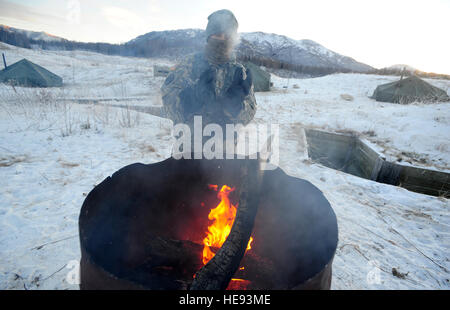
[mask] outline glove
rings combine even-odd
[[[211,68],[209,68],[203,72],[200,76],[198,83],[200,86],[201,87],[210,87],[210,83],[212,86],[215,77],[215,73],[213,69]]]
[[[232,85],[231,87],[236,88],[240,88],[240,89],[245,97],[249,94],[251,86],[252,86],[252,78],[251,71],[247,69],[246,72],[246,79],[244,79],[244,68],[240,68],[236,69]]]

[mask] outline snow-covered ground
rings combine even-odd
[[[440,170],[450,170],[450,102],[435,104],[419,104],[401,105],[392,103],[378,102],[370,98],[377,85],[387,83],[398,79],[398,77],[355,74],[335,74],[319,78],[307,79],[286,79],[271,77],[277,90],[271,92],[258,94],[259,109],[256,117],[265,121],[294,124],[336,132],[353,133],[367,140],[390,161],[395,161],[399,160],[403,163],[426,167],[434,167]],[[445,90],[450,93],[450,81],[426,79],[426,81]],[[343,100],[340,95],[349,95],[353,97],[352,101]],[[292,88],[295,84],[299,88]],[[288,90],[282,87],[289,86]]]
[[[153,163],[169,157],[171,150],[171,122],[163,118],[108,106],[109,100],[99,105],[82,105],[60,100],[66,98],[115,98],[124,104],[161,105],[159,90],[164,78],[153,78],[153,64],[172,65],[167,60],[117,57],[79,51],[73,52],[27,50],[0,43],[0,52],[5,52],[9,64],[24,57],[45,67],[64,78],[65,86],[61,89],[29,89],[0,85],[0,289],[79,289],[66,278],[74,268],[70,262],[79,260],[78,215],[85,196],[94,186],[123,166],[134,162]],[[258,109],[254,123],[280,123],[280,165],[287,173],[310,181],[320,189],[330,202],[338,218],[339,242],[333,265],[332,289],[450,289],[450,220],[448,199],[414,193],[401,188],[373,182],[314,164],[307,158],[304,128],[311,127],[340,132],[353,132],[365,138],[391,161],[402,157],[402,162],[450,171],[450,103],[401,105],[377,102],[369,98],[377,84],[393,81],[395,77],[354,74],[337,74],[314,79],[290,80],[273,76],[274,90],[268,93],[257,93]],[[450,81],[429,80],[433,85],[449,90]],[[341,94],[352,95],[353,101],[342,100]]]

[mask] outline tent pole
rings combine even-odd
[[[2,53],[3,61],[4,65],[4,69],[8,68],[7,67],[7,66],[4,53]]]

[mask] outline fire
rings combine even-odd
[[[203,241],[204,246],[203,253],[203,263],[205,264],[213,258],[215,254],[211,249],[211,247],[219,248],[223,245],[231,230],[236,214],[237,206],[235,206],[230,202],[229,195],[236,188],[232,188],[224,184],[218,193],[217,197],[221,200],[217,207],[211,210],[208,216],[208,219],[214,221],[208,228],[207,235]],[[254,238],[250,237],[246,250],[250,250],[253,239]],[[216,185],[210,185],[208,187],[217,191],[219,187]]]

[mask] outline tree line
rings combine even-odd
[[[137,42],[131,42],[123,44],[97,43],[88,43],[72,41],[63,39],[59,41],[48,41],[31,39],[24,34],[16,32],[10,32],[0,27],[0,41],[9,44],[25,48],[32,48],[37,47],[46,50],[64,50],[68,51],[79,50],[85,50],[110,55],[130,56],[139,57],[176,57],[182,54],[187,54],[200,51],[202,47],[197,41],[188,39],[175,42],[168,41],[163,38],[155,40],[144,40]],[[278,69],[297,72],[314,76],[321,76],[338,72],[351,72],[342,68],[298,65],[266,57],[250,55],[238,51],[238,59],[244,61],[249,61],[261,66],[273,69]]]
[[[65,50],[69,51],[76,50],[86,50],[105,54],[118,55],[125,51],[122,45],[113,44],[107,43],[88,43],[72,41],[67,40],[63,39],[60,41],[53,41],[37,40],[29,38],[26,34],[21,33],[17,32],[12,32],[8,31],[1,27],[0,28],[0,41],[8,44],[24,48],[29,48],[38,47],[45,50]]]
[[[291,71],[303,74],[314,76],[322,76],[331,74],[336,73],[349,73],[354,71],[343,68],[336,67],[318,66],[311,66],[295,64],[290,63],[274,59],[261,56],[248,55],[242,54],[238,54],[238,59],[242,61],[248,61],[253,63],[257,65],[272,69],[281,70]]]
[[[184,40],[170,41],[162,38],[151,40],[143,40],[135,42],[130,42],[122,44],[98,43],[89,43],[66,40],[54,41],[34,40],[19,32],[12,32],[0,27],[0,42],[4,42],[16,46],[26,48],[32,48],[37,47],[46,50],[65,50],[67,51],[80,50],[90,51],[109,55],[113,55],[137,57],[177,57],[188,54],[201,51],[202,46],[198,41],[187,38]],[[251,54],[246,52],[245,48],[240,51],[238,46],[237,56],[239,60],[252,62],[257,65],[276,70],[283,70],[305,74],[312,76],[322,76],[335,73],[348,73],[355,72],[348,69],[338,67],[316,66],[300,65],[278,60],[264,56]],[[402,69],[385,69],[376,69],[366,73],[370,74],[387,75],[401,75]],[[419,77],[430,78],[450,79],[449,75],[417,71],[413,73]],[[412,73],[406,72],[407,76]]]

